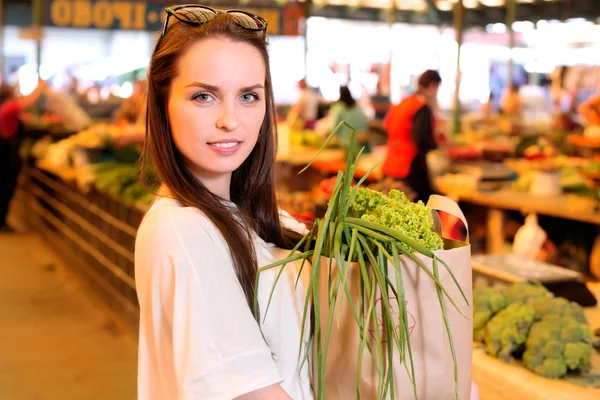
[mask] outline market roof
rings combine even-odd
[[[155,5],[168,5],[195,2],[220,8],[273,7],[296,3],[308,9],[311,15],[339,18],[379,21],[390,21],[390,8],[395,8],[393,21],[419,24],[452,25],[453,19],[453,6],[460,0],[195,0],[138,0]],[[600,22],[600,0],[516,0],[516,21],[563,20],[574,18],[584,18],[596,22]],[[492,23],[506,23],[507,0],[463,0],[465,11],[464,27],[475,26],[485,26]],[[13,20],[9,17],[20,13],[30,20],[32,0],[4,0],[5,13],[3,21],[7,24],[20,24]],[[47,4],[58,0],[45,0]],[[98,0],[86,0],[92,2]]]
[[[395,9],[395,20],[400,22],[429,23],[448,25],[452,23],[454,5],[459,0],[313,0],[313,15],[334,16],[357,19],[386,20],[385,15],[393,5]],[[516,21],[563,20],[574,18],[584,18],[595,21],[600,17],[600,0],[516,0]],[[491,23],[506,22],[507,3],[511,0],[462,0],[465,8],[465,26],[484,26]]]

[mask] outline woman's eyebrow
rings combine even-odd
[[[256,84],[248,87],[244,87],[240,89],[240,92],[246,92],[258,89],[264,89],[264,86],[261,84]]]
[[[209,91],[219,92],[219,88],[216,86],[205,83],[199,82],[193,82],[185,86],[186,88],[191,87],[197,87],[205,89]]]
[[[197,82],[195,81],[185,86],[186,88],[191,87],[197,87],[210,91],[215,92],[219,92],[220,90],[218,86],[213,85],[201,82]],[[265,89],[263,84],[256,84],[246,87],[242,87],[239,92],[241,93],[250,91],[258,89]]]

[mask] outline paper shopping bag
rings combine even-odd
[[[408,314],[407,324],[411,342],[416,390],[419,399],[434,400],[455,399],[454,363],[448,337],[441,310],[435,282],[413,261],[404,255],[401,260],[405,298]],[[361,331],[354,316],[347,294],[337,295],[326,358],[324,376],[324,391],[328,400],[345,400],[358,398],[357,380],[360,381],[360,399],[393,398],[390,393],[378,397],[378,387],[381,383],[373,357],[390,357],[386,354],[372,355],[366,348],[362,355],[360,376],[359,369]],[[460,399],[469,400],[471,392],[472,352],[472,283],[471,254],[468,240],[464,242],[446,240],[444,249],[435,252],[449,266],[469,301],[465,302],[451,276],[443,266],[439,266],[439,280],[458,307],[458,311],[446,298],[445,306],[456,355],[458,370],[458,391]],[[394,399],[415,399],[411,377],[413,376],[407,356],[405,365],[401,362],[398,348],[394,345],[393,358],[390,364],[393,376]],[[324,278],[329,273],[330,280],[319,279],[319,296],[321,300],[318,317],[322,327],[327,327],[329,318],[329,295],[330,285],[341,271],[334,260],[322,259],[321,266]],[[385,342],[390,338],[385,338],[385,329],[381,324],[385,293],[376,293],[377,322],[370,321],[366,338],[374,349],[377,335]],[[357,263],[346,263],[348,289],[354,308],[358,310],[361,303],[359,297],[360,268]],[[428,204],[430,208],[451,213],[466,222],[457,204],[441,196],[432,196]],[[391,315],[399,315],[398,301],[392,293],[388,293]],[[314,388],[318,377],[317,364],[313,346],[312,368]],[[388,276],[391,282],[396,282],[394,266],[388,263]],[[432,260],[425,256],[418,256],[428,269],[432,270]],[[395,326],[396,331],[404,327]],[[323,333],[321,340],[326,340]]]

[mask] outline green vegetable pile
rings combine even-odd
[[[418,265],[436,285],[437,294],[454,363],[455,396],[458,400],[458,369],[452,336],[446,312],[446,299],[461,312],[439,279],[439,268],[445,267],[468,305],[468,300],[447,264],[433,252],[442,247],[442,239],[434,232],[431,211],[422,204],[411,204],[401,192],[393,192],[387,197],[378,192],[359,188],[374,167],[353,187],[351,182],[364,147],[354,156],[355,130],[343,121],[327,139],[323,148],[343,126],[352,130],[346,170],[339,172],[324,218],[316,220],[312,229],[284,259],[259,269],[257,276],[256,289],[261,272],[281,266],[273,286],[273,291],[287,263],[302,260],[298,279],[308,259],[312,265],[302,320],[302,326],[309,326],[309,341],[313,344],[317,374],[314,381],[315,399],[325,399],[325,368],[336,302],[340,298],[346,297],[351,306],[353,318],[361,332],[357,367],[356,398],[361,399],[362,361],[365,350],[371,355],[377,374],[377,399],[394,398],[394,365],[387,361],[396,359],[405,368],[412,383],[415,398],[417,398],[417,386],[410,340],[409,317],[406,305],[403,282],[403,257]],[[352,277],[358,281],[360,303],[356,305],[347,281],[351,262],[355,262],[359,272]],[[375,329],[374,345],[369,339],[368,326],[383,325],[383,336]],[[319,292],[319,282],[327,281],[329,298],[321,299]],[[267,315],[271,299],[264,310],[259,310],[255,299],[255,315],[258,319]],[[327,259],[336,263],[338,272],[331,275],[328,265]],[[380,321],[378,317],[376,301],[379,296],[382,302]],[[399,314],[392,315],[390,302],[397,303]],[[428,267],[414,253],[430,258]],[[321,324],[321,315],[329,315],[327,324]],[[303,363],[308,359],[308,354],[304,354]]]
[[[93,164],[92,168],[96,177],[95,186],[98,191],[106,193],[121,200],[125,205],[134,205],[142,207],[146,207],[151,204],[154,196],[140,183],[140,168],[138,164],[133,164],[114,162],[105,162],[103,163]]]
[[[534,320],[535,313],[532,307],[526,304],[513,303],[502,310],[489,321],[486,327],[484,337],[485,349],[488,354],[507,360],[508,360],[511,354],[517,350],[526,340],[530,328]]]
[[[507,361],[524,350],[522,359],[525,366],[539,375],[554,379],[564,378],[569,372],[587,372],[591,369],[590,360],[592,352],[592,334],[581,307],[563,298],[554,297],[542,285],[527,283],[516,283],[503,292],[491,287],[477,288],[474,292],[474,338],[484,342],[486,353]]]
[[[492,317],[508,305],[506,298],[503,294],[491,287],[486,287],[474,291],[473,299],[474,309],[473,323],[474,337],[475,340],[482,341],[485,333],[485,326]]]
[[[588,325],[568,316],[549,315],[533,325],[526,342],[526,349],[523,355],[523,359],[525,366],[540,375],[556,379],[565,376],[568,371],[587,371],[591,369],[590,360],[592,352],[592,338],[590,329]]]

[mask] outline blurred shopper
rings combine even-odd
[[[508,116],[517,117],[521,117],[523,113],[523,108],[518,86],[511,82],[505,90],[504,94],[502,95],[500,109],[503,114]]]
[[[145,124],[147,93],[148,91],[147,82],[143,80],[140,80],[135,82],[131,96],[123,101],[122,105],[115,111],[115,119],[119,122],[124,122],[132,124]]]
[[[385,117],[389,109],[391,104],[389,95],[384,94],[381,82],[380,80],[377,85],[376,93],[370,98],[372,107],[374,111],[374,116],[376,120],[383,120]]]
[[[481,111],[481,117],[485,120],[486,120],[495,115],[495,107],[494,102],[495,98],[493,93],[491,91],[487,102],[483,104],[480,111]]]
[[[347,86],[342,86],[340,89],[340,97],[338,101],[332,105],[326,117],[327,133],[333,132],[340,122],[344,121],[356,129],[357,133],[366,133],[368,129],[368,118],[360,105],[356,102]],[[348,148],[350,144],[350,133],[348,129],[340,129],[337,134],[338,143],[344,148]]]
[[[300,90],[300,97],[294,106],[290,110],[286,122],[289,128],[302,129],[314,129],[317,118],[319,103],[319,96],[309,87],[304,79],[303,79],[297,83]]]
[[[435,121],[433,110],[437,102],[437,96],[441,80],[439,73],[432,70],[426,70],[420,77],[418,81],[418,91],[407,97],[399,104],[392,107],[385,118],[384,126],[388,134],[387,156],[383,166],[383,172],[386,176],[402,180],[417,193],[416,200],[427,201],[432,192],[426,160],[428,152],[438,147],[434,139]]]
[[[0,86],[0,232],[8,233],[13,232],[12,228],[7,225],[7,218],[9,205],[17,185],[17,181],[20,170],[21,164],[19,156],[19,147],[23,138],[24,128],[21,120],[23,112],[31,108],[35,105],[47,88],[47,84],[43,81],[39,79],[37,88],[30,94],[26,96],[16,97],[14,87],[6,85]]]
[[[578,111],[580,115],[588,125],[596,126],[600,126],[600,93],[597,93],[589,99],[584,102],[579,106]]]

